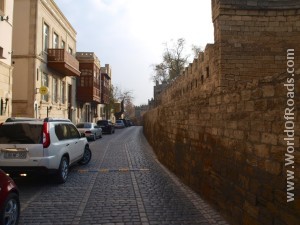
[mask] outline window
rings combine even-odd
[[[44,73],[43,73],[41,81],[41,85],[44,86],[49,87],[48,74]],[[42,100],[47,101],[48,101],[48,94],[46,95],[42,95]]]
[[[72,56],[73,52],[72,47],[71,49],[69,46],[68,51]]]
[[[207,76],[206,77],[208,78],[210,74],[209,73],[209,67],[206,67],[206,74]]]
[[[43,31],[43,51],[44,51],[46,52],[49,47],[49,26],[45,23],[44,22]]]
[[[64,140],[69,138],[69,136],[68,125],[66,124],[56,124],[55,127],[55,131],[56,135],[59,140]]]
[[[75,139],[80,138],[80,135],[77,129],[74,125],[68,124],[67,125],[69,128],[69,133],[70,131],[69,135],[70,133],[69,138],[71,139]]]
[[[61,49],[65,49],[65,42],[63,40],[61,43]]]
[[[13,143],[26,144],[37,144],[41,143],[42,137],[42,125],[40,124],[19,123],[14,124],[14,123],[10,124],[7,124],[0,126],[0,143],[3,144]]]
[[[65,104],[65,99],[66,101],[65,96],[65,82],[62,81],[61,84],[61,103],[64,104]]]
[[[58,102],[58,82],[56,78],[53,78],[53,81],[52,90],[53,88],[52,93],[52,99],[54,102]]]
[[[53,35],[53,48],[58,49],[59,47],[59,39],[57,34],[55,32]]]
[[[4,13],[5,5],[5,0],[0,0],[0,15],[3,16],[4,16],[5,12]]]

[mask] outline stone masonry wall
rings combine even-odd
[[[300,107],[299,91],[300,87],[300,29],[300,1],[252,0],[212,0],[213,19],[215,28],[215,43],[208,45],[203,53],[189,65],[181,76],[170,84],[159,96],[160,105],[144,115],[144,132],[160,161],[164,164],[187,184],[218,209],[233,224],[258,225],[300,225],[300,163],[299,140],[300,131],[298,111]],[[294,125],[294,136],[288,143],[287,139],[285,114],[293,101]],[[294,189],[290,188],[295,200],[288,202],[287,193],[289,181],[294,181]],[[287,180],[287,170],[294,172],[294,178]],[[293,158],[287,159],[287,154]]]

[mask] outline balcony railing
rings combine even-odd
[[[48,56],[47,58],[48,62],[47,66],[59,72],[62,76],[80,76],[79,65],[79,64],[78,60],[64,49],[48,49]]]

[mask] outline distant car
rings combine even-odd
[[[115,128],[113,123],[109,120],[98,120],[97,123],[97,125],[101,127],[102,128],[102,132],[104,133],[108,133],[110,134],[115,133]]]
[[[96,124],[96,123],[89,122],[86,122],[82,123],[78,123],[76,126],[80,133],[84,134],[87,138],[88,139],[90,139],[94,141],[98,138],[102,138],[102,131],[101,127]]]
[[[114,128],[125,128],[125,124],[124,124],[123,120],[116,120],[116,122],[114,126],[116,127]]]
[[[81,135],[73,123],[69,119],[49,118],[42,119],[13,117],[7,119],[4,123],[0,125],[0,168],[11,175],[16,175],[26,173],[46,173],[55,174],[56,180],[60,183],[66,182],[69,172],[69,167],[74,164],[77,163],[84,165],[88,164],[91,159],[92,155],[87,139]]]
[[[3,225],[17,225],[19,220],[20,212],[20,208],[19,191],[16,185],[12,179],[8,176],[7,176],[5,172],[0,169],[0,224]]]

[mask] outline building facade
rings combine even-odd
[[[101,102],[101,84],[100,65],[100,61],[96,55],[92,52],[77,52],[76,57],[79,62],[79,68],[81,72],[81,76],[77,78],[77,94],[78,110],[77,114],[78,118],[81,122],[96,122],[97,119],[99,119],[99,108],[98,106]]]
[[[12,58],[14,63],[13,78],[12,116],[26,116],[30,117],[43,118],[47,116],[55,117],[68,118],[76,123],[76,110],[77,106],[75,97],[76,89],[76,77],[80,77],[79,63],[75,56],[76,50],[76,32],[72,26],[65,17],[53,0],[32,0],[28,1],[20,0],[15,0],[14,13],[13,42],[14,52]]]
[[[100,115],[101,119],[111,119],[112,121],[116,121],[115,120],[113,112],[113,107],[110,107],[111,89],[111,85],[112,69],[110,65],[106,63],[104,67],[101,67],[101,96]]]
[[[13,15],[14,0],[0,0],[0,34],[1,32],[0,39],[0,122],[3,122],[7,117],[11,116],[12,108],[11,104],[12,90],[12,79],[13,67],[11,57],[13,51],[12,49]]]

